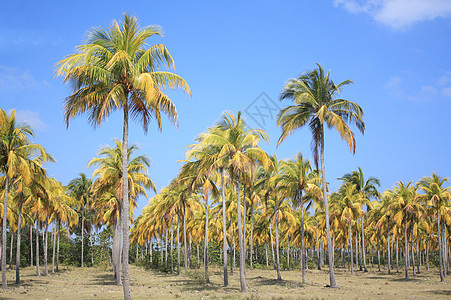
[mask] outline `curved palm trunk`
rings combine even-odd
[[[327,195],[327,190],[325,173],[324,154],[324,129],[321,124],[320,151],[321,168],[322,176],[322,180],[323,192],[325,212],[326,230],[326,235],[328,250],[328,254],[330,278],[330,287],[334,288],[338,287],[335,276],[334,267],[334,255],[333,250],[330,233],[329,210]]]
[[[16,284],[20,284],[20,252],[21,232],[22,212],[23,197],[22,193],[19,198],[18,217],[18,222],[17,237],[16,256]]]
[[[126,103],[123,108],[124,114],[123,134],[122,153],[122,181],[123,189],[121,207],[122,205],[122,213],[121,217],[122,229],[122,266],[123,284],[124,300],[131,300],[129,272],[129,213],[129,203],[128,198],[129,194],[128,185],[128,137],[129,116],[128,107]],[[128,93],[126,93],[125,100],[128,101]]]
[[[204,253],[204,259],[205,273],[206,283],[210,283],[210,281],[208,271],[208,244],[209,239],[208,235],[209,235],[208,229],[209,231],[208,224],[208,218],[209,220],[208,211],[208,197],[206,197],[206,211],[205,230],[205,234]]]
[[[186,226],[186,209],[184,205],[183,210],[183,222],[184,240],[184,263],[185,275],[189,274],[188,273],[188,266],[187,249],[187,243]]]
[[[237,202],[237,212],[238,224],[239,246],[240,250],[239,254],[240,272],[240,282],[241,292],[247,292],[245,278],[244,270],[245,266],[245,254],[243,236],[241,215],[240,190],[239,183],[237,180],[236,184]]]
[[[7,211],[8,198],[9,186],[9,179],[8,175],[6,175],[5,178],[5,184],[4,205],[3,215],[2,226],[2,252],[1,250],[2,256],[1,254],[2,260],[2,288],[5,289],[7,288],[6,269],[6,239]],[[8,170],[6,170],[5,173],[6,174],[8,174]]]
[[[277,269],[276,265],[275,254],[273,238],[272,229],[272,224],[271,219],[269,223],[270,232],[271,248],[273,264],[273,266],[275,270]]]
[[[306,259],[305,255],[305,251],[304,224],[304,217],[303,204],[302,191],[300,196],[301,198],[301,222],[301,260],[302,280],[303,285],[306,282],[305,277],[305,259]]]
[[[275,200],[275,237],[276,247],[275,245],[276,251],[276,266],[277,276],[277,280],[282,280],[280,272],[280,260],[279,247],[280,249],[279,243],[279,239],[278,212],[278,198],[276,195]]]
[[[222,196],[222,212],[223,218],[222,222],[223,228],[223,263],[224,281],[224,285],[226,288],[229,284],[228,280],[227,259],[227,247],[226,216],[226,204],[225,197],[224,176],[224,172],[222,168],[220,171],[221,172]]]
[[[408,254],[409,250],[408,246],[407,231],[407,218],[408,217],[404,216],[404,234],[405,244],[404,253],[405,271],[405,278],[408,279],[409,279],[408,270],[408,260],[409,262]]]

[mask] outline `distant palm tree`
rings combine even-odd
[[[431,176],[422,178],[418,183],[419,187],[424,193],[420,197],[429,202],[428,205],[435,208],[436,212],[437,223],[439,251],[439,264],[440,278],[443,283],[444,277],[443,254],[441,238],[441,227],[440,214],[445,215],[443,212],[447,209],[446,204],[451,198],[451,193],[450,191],[451,187],[446,187],[442,186],[447,182],[448,182],[449,178],[443,178],[435,173],[432,173]]]
[[[322,67],[318,64],[316,69],[310,72],[288,80],[281,93],[280,100],[291,99],[295,104],[282,109],[278,114],[277,124],[282,128],[282,133],[278,141],[278,145],[296,130],[308,124],[313,136],[312,141],[312,147],[315,163],[318,167],[318,157],[321,162],[321,168],[326,228],[326,235],[328,247],[328,253],[330,273],[330,287],[338,287],[336,282],[333,261],[333,249],[330,235],[329,212],[329,207],[327,199],[327,191],[325,174],[324,153],[324,125],[337,130],[341,138],[346,141],[349,146],[352,153],[355,154],[355,141],[353,131],[348,127],[347,123],[354,123],[363,134],[365,127],[363,120],[363,111],[360,106],[350,101],[342,99],[336,99],[336,95],[340,92],[342,87],[351,83],[351,80],[347,80],[335,85],[329,76],[329,72],[325,73]]]
[[[164,45],[156,44],[145,50],[146,40],[150,37],[156,35],[162,35],[159,27],[154,25],[140,28],[136,18],[124,14],[124,21],[120,24],[115,20],[108,29],[96,28],[89,33],[87,44],[78,46],[78,52],[67,57],[58,63],[57,75],[64,76],[64,81],[73,83],[74,93],[65,99],[65,119],[68,126],[71,118],[83,113],[89,113],[89,121],[96,127],[115,110],[122,110],[124,118],[123,123],[123,140],[122,145],[125,153],[128,148],[129,115],[142,123],[145,133],[153,116],[156,120],[161,131],[161,111],[168,115],[173,123],[177,124],[177,114],[175,106],[171,100],[162,90],[166,88],[181,88],[190,95],[190,88],[183,78],[173,73],[161,71],[163,66],[170,68],[174,67],[174,61]],[[121,217],[123,240],[123,279],[124,299],[131,299],[128,262],[129,256],[129,220],[127,168],[127,156],[123,156],[123,196]]]

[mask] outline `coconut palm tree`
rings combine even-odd
[[[32,170],[30,170],[30,166],[34,165],[31,159],[36,155],[40,155],[44,161],[49,160],[50,157],[41,145],[31,143],[30,138],[33,138],[33,129],[28,125],[16,123],[15,110],[8,114],[0,108],[0,171],[5,174],[3,216],[7,216],[8,198],[8,194],[10,185],[19,175],[26,185],[30,183]],[[7,218],[3,218],[2,229],[2,254],[6,254],[6,232]],[[2,288],[7,289],[6,272],[6,255],[2,255]]]
[[[301,259],[302,283],[305,283],[305,251],[304,228],[304,202],[306,198],[312,198],[311,195],[321,195],[321,190],[319,187],[320,179],[317,174],[317,172],[312,170],[309,160],[304,159],[301,153],[298,153],[296,157],[286,162],[283,162],[281,166],[281,171],[278,175],[276,181],[280,188],[286,196],[291,198],[296,209],[299,209],[301,214]]]
[[[123,153],[128,149],[129,116],[138,120],[142,123],[145,132],[147,132],[150,119],[154,117],[160,130],[162,126],[161,121],[161,112],[167,114],[173,123],[177,124],[177,112],[174,104],[168,96],[162,90],[166,88],[181,88],[190,95],[190,88],[183,78],[171,72],[162,71],[162,67],[173,68],[174,64],[172,57],[164,46],[160,44],[154,45],[147,49],[145,48],[147,39],[155,35],[161,35],[161,30],[157,25],[140,28],[136,18],[124,14],[124,21],[120,24],[115,20],[108,29],[95,28],[89,34],[86,44],[77,47],[77,53],[70,55],[58,63],[57,76],[64,76],[64,81],[73,83],[74,93],[65,99],[65,118],[67,126],[71,118],[83,113],[89,113],[89,121],[96,127],[116,109],[123,111]],[[127,197],[128,193],[127,156],[123,156],[123,190],[122,213],[121,217],[123,240],[123,265],[122,269],[124,280],[123,286],[125,299],[131,299],[128,262],[129,252],[129,210]]]
[[[350,173],[345,174],[342,178],[338,178],[345,182],[349,182],[356,185],[356,192],[361,194],[360,197],[360,201],[362,201],[362,205],[366,206],[367,213],[371,208],[371,203],[370,199],[379,196],[379,192],[377,191],[377,187],[380,186],[380,182],[378,178],[374,177],[371,177],[365,180],[363,171],[359,166],[357,171],[353,171]],[[363,267],[365,272],[368,272],[366,265],[366,258],[364,226],[365,221],[364,219],[366,214],[362,214],[361,224],[362,238]]]
[[[290,99],[295,103],[283,109],[278,113],[278,118],[277,123],[282,129],[282,133],[278,141],[278,145],[297,129],[304,126],[308,123],[313,136],[312,141],[312,148],[314,155],[314,160],[317,167],[319,158],[321,162],[321,168],[326,227],[326,235],[328,247],[328,251],[330,274],[330,287],[338,287],[335,277],[333,259],[333,252],[330,234],[329,213],[329,207],[327,199],[327,191],[325,174],[324,153],[324,126],[335,129],[339,133],[341,138],[346,141],[352,153],[355,154],[355,141],[354,134],[346,123],[354,123],[361,132],[364,133],[365,125],[363,121],[363,111],[360,106],[350,101],[342,99],[336,97],[344,86],[353,82],[349,80],[344,81],[336,85],[330,78],[330,72],[325,73],[322,67],[318,64],[316,69],[308,73],[302,74],[297,78],[288,79],[281,93],[280,100]]]
[[[422,178],[418,183],[419,189],[424,192],[420,197],[425,200],[426,200],[428,205],[435,208],[435,210],[437,221],[437,231],[439,250],[438,249],[439,257],[439,266],[440,276],[441,282],[444,282],[444,274],[443,257],[440,226],[441,228],[440,214],[443,215],[443,211],[446,207],[445,203],[451,199],[451,193],[450,191],[451,187],[444,187],[444,184],[448,182],[449,178],[443,178],[435,173],[432,173],[431,176]]]

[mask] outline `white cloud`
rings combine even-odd
[[[377,21],[385,25],[393,28],[397,30],[407,29],[413,24],[420,21],[429,21],[439,17],[446,18],[451,17],[451,0],[334,0],[334,7],[342,7],[350,13],[367,13]]]
[[[404,99],[417,102],[433,101],[442,97],[446,98],[451,99],[451,73],[446,71],[444,75],[436,80],[434,80],[434,84],[420,86],[417,90],[407,89],[403,86],[405,81],[401,76],[396,76],[390,77],[384,87],[389,93],[392,96],[399,99]],[[408,81],[413,81],[410,77]]]
[[[37,81],[34,77],[30,70],[22,70],[17,68],[13,68],[2,65],[0,65],[0,91],[5,90],[14,90],[35,89],[43,86],[48,87],[49,85],[47,81]]]
[[[25,110],[17,109],[15,113],[16,119],[19,123],[25,123],[30,126],[36,131],[40,130],[44,130],[48,128],[48,125],[43,122],[40,117],[38,112],[33,111],[29,110]]]

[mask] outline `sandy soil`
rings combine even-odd
[[[336,270],[339,289],[331,289],[325,286],[328,282],[328,275],[327,270],[307,270],[306,275],[307,281],[305,285],[300,284],[300,271],[282,271],[282,281],[275,281],[276,275],[275,270],[247,270],[246,277],[248,288],[248,293],[243,294],[239,292],[239,274],[236,270],[230,277],[230,287],[224,288],[222,284],[223,277],[221,268],[215,267],[210,268],[210,276],[211,284],[202,284],[202,269],[193,270],[191,276],[163,274],[130,265],[131,276],[132,294],[133,299],[172,299],[176,298],[185,299],[434,299],[451,298],[451,278],[444,283],[440,283],[437,269],[422,272],[408,281],[403,280],[403,273],[389,274],[370,269],[369,273],[357,272],[353,275],[342,269]],[[8,289],[0,292],[0,298],[7,299],[122,299],[122,287],[115,286],[111,270],[106,270],[99,268],[92,268],[62,267],[59,273],[46,276],[36,277],[34,268],[26,268],[22,270],[22,283],[18,285],[14,284],[15,270],[7,270]]]

